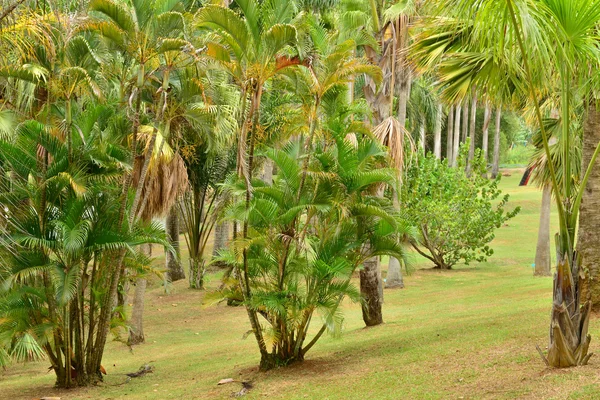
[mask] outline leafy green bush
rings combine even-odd
[[[464,145],[461,149],[458,168],[450,168],[445,161],[439,161],[431,154],[421,158],[407,169],[406,178],[401,191],[402,204],[409,220],[418,228],[418,238],[411,243],[419,253],[434,263],[436,268],[449,269],[461,260],[468,264],[472,261],[484,261],[494,253],[489,244],[494,238],[494,230],[501,227],[504,222],[513,217],[520,211],[519,207],[506,213],[505,209],[509,196],[503,194],[498,188],[500,176],[494,180],[484,179],[485,164],[480,155],[476,155],[472,168],[473,172],[469,178],[465,172],[465,167],[468,145]]]

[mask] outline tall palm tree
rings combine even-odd
[[[123,61],[123,69],[119,92],[123,102],[131,106],[131,135],[130,146],[133,164],[139,162],[141,168],[129,214],[125,219],[132,178],[131,174],[127,174],[123,177],[119,223],[131,228],[140,215],[140,210],[145,207],[142,194],[159,130],[167,133],[164,110],[167,103],[170,81],[170,73],[196,57],[197,52],[190,42],[185,39],[185,19],[183,15],[187,6],[187,2],[173,2],[158,0],[134,0],[130,3],[123,3],[112,0],[92,0],[88,6],[93,17],[83,28],[102,36],[111,48],[117,51]],[[140,128],[144,111],[144,98],[150,99],[151,118],[153,122],[149,141],[144,153],[139,140]],[[125,253],[121,252],[118,262],[114,263],[115,270],[111,275],[109,290],[110,301],[116,297],[117,290],[125,271],[124,259]],[[101,324],[105,329],[97,339],[102,348],[107,336],[111,318],[110,311],[102,309]],[[162,82],[157,98],[147,90],[157,90],[150,83],[155,81]]]
[[[559,89],[561,124],[560,144],[563,150],[559,169],[552,163],[547,163],[559,217],[559,233],[557,237],[557,270],[554,282],[554,298],[547,361],[550,366],[561,367],[586,364],[590,356],[588,349],[591,338],[587,331],[591,302],[581,298],[582,282],[578,281],[583,261],[582,254],[589,251],[589,247],[584,248],[580,241],[576,252],[575,245],[576,231],[582,199],[597,156],[600,150],[597,143],[579,183],[559,176],[573,177],[572,146],[574,136],[572,128],[573,114],[584,98],[592,101],[594,95],[593,84],[595,75],[590,76],[590,66],[597,64],[597,39],[594,33],[600,22],[600,4],[594,0],[518,2],[518,7],[515,0],[474,2],[466,0],[444,2],[444,6],[451,6],[451,15],[458,13],[460,21],[468,21],[473,43],[480,43],[478,56],[461,56],[463,63],[462,75],[475,79],[508,76],[508,84],[519,76],[527,86],[505,85],[510,90],[527,99],[533,104],[537,123],[541,133],[544,151],[549,160],[552,156],[548,136],[540,106],[539,96],[548,96],[558,85]],[[476,60],[490,60],[491,65],[501,63],[504,68],[488,70],[486,74],[481,74],[481,66]],[[468,79],[464,78],[454,86],[459,92]],[[467,57],[473,60],[471,67],[466,67],[464,62]],[[501,21],[497,19],[501,15],[509,17]],[[585,230],[579,233],[585,237]],[[580,300],[585,302],[580,308]]]
[[[283,51],[296,44],[297,34],[295,27],[289,24],[295,11],[294,3],[280,0],[260,3],[256,0],[236,0],[240,13],[219,5],[208,5],[200,9],[195,17],[196,26],[213,31],[217,39],[207,43],[208,53],[227,70],[240,91],[241,102],[238,123],[238,149],[237,166],[239,175],[246,182],[245,194],[246,209],[250,206],[255,152],[263,91],[265,85],[269,80],[289,67],[299,64],[299,59],[284,55]],[[260,326],[257,312],[246,304],[249,320],[262,356],[268,358],[268,350]],[[238,272],[239,282],[245,302],[249,301],[252,295],[249,280],[248,254],[244,248],[242,269]],[[242,234],[243,238],[248,238],[248,221],[243,221]],[[251,102],[247,108],[248,97]]]

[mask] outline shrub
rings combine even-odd
[[[437,160],[432,154],[422,156],[406,170],[406,178],[401,190],[401,200],[408,219],[417,227],[418,235],[411,243],[417,252],[433,262],[437,268],[448,269],[462,260],[467,264],[472,261],[485,261],[494,253],[489,244],[494,239],[494,231],[519,212],[519,208],[507,212],[505,208],[509,199],[509,195],[503,195],[498,186],[500,176],[494,180],[484,179],[485,164],[480,154],[476,154],[470,178],[465,172],[466,154],[469,146],[463,145],[460,153],[458,167],[450,168],[445,161]]]

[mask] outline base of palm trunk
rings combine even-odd
[[[580,294],[578,278],[582,259],[575,251],[571,264],[567,257],[558,257],[557,271],[554,278],[553,304],[550,331],[550,342],[546,362],[551,367],[560,368],[586,365],[593,353],[588,353],[591,337],[588,333],[589,320],[592,304],[588,301],[580,308]]]
[[[201,260],[196,260],[190,259],[189,283],[191,289],[203,289],[203,280],[205,271],[204,262]]]
[[[261,355],[261,358],[259,366],[259,371],[268,371],[275,368],[287,366],[294,363],[303,361],[304,359],[302,355],[284,355],[269,353]]]
[[[362,309],[363,320],[364,320],[366,326],[375,326],[383,323],[382,312],[382,298],[379,290],[380,286],[379,261],[377,257],[364,261],[364,268],[360,272],[360,290],[363,298]]]

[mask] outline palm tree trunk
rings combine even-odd
[[[143,327],[144,296],[147,284],[147,281],[144,277],[136,280],[130,324],[130,328],[128,342],[129,345],[133,345],[143,343],[145,342]]]
[[[477,96],[476,89],[477,88],[473,87],[472,92],[472,98],[470,118],[469,125],[469,133],[470,141],[468,157],[467,168],[467,174],[470,174],[474,157],[476,141],[476,123],[477,101]]]
[[[180,228],[178,210],[176,205],[173,205],[167,216],[166,221],[167,235],[168,233],[169,240],[175,251],[175,253],[167,252],[166,257],[167,277],[170,282],[174,282],[185,278],[185,273],[182,266],[180,256],[180,242],[179,238]]]
[[[410,72],[406,66],[401,74],[401,78],[399,83],[398,102],[398,121],[400,124],[400,126],[404,128],[406,124],[407,112],[407,105],[408,99],[410,95]]]
[[[583,193],[580,211],[577,250],[583,255],[583,264],[588,268],[582,283],[582,290],[581,297],[582,301],[591,300],[593,310],[600,310],[600,228],[600,215],[598,211],[600,207],[600,161],[596,159]],[[589,165],[596,147],[600,141],[600,112],[593,100],[590,105],[584,126],[582,162],[584,166]]]
[[[426,153],[426,137],[425,126],[425,122],[423,121],[420,125],[419,129],[420,135],[420,145],[422,153],[424,156]]]
[[[551,186],[547,185],[543,188],[539,227],[538,234],[538,239],[536,248],[534,276],[551,276],[551,264],[550,241],[550,219],[552,195],[551,197],[552,190]]]
[[[216,224],[214,234],[214,242],[212,256],[217,257],[220,251],[224,249],[227,245],[229,237],[229,224],[226,222],[223,222]]]
[[[273,161],[269,159],[266,159],[264,164],[262,173],[261,178],[266,184],[271,185],[273,182]]]
[[[487,165],[488,159],[488,152],[489,130],[489,126],[491,119],[491,112],[489,103],[486,103],[485,107],[484,116],[484,120],[482,134],[482,145],[483,157]]]
[[[131,318],[129,323],[130,327],[128,342],[129,345],[134,345],[146,342],[145,341],[143,326],[144,297],[147,284],[147,280],[144,278],[138,278],[136,281],[133,302]],[[151,255],[151,245],[142,245],[142,250],[149,258]]]
[[[382,298],[379,294],[380,271],[379,266],[379,261],[378,257],[373,257],[364,262],[364,267],[360,272],[360,288],[364,301],[362,305],[362,314],[364,322],[368,326],[374,326],[383,323],[382,312]]]
[[[454,121],[454,105],[451,105],[448,111],[447,120],[447,130],[446,153],[446,158],[449,165],[453,164],[452,163],[453,153],[453,143]]]
[[[465,98],[464,107],[462,107],[462,117],[461,138],[461,143],[467,142],[466,141],[468,135],[469,121],[469,119],[468,121],[469,115],[469,103],[467,98]]]
[[[409,68],[403,65],[399,87],[399,96],[398,119],[400,126],[404,129],[406,125],[407,107],[407,102],[410,95],[411,75]],[[400,288],[404,287],[399,260],[390,256],[388,266],[385,288]],[[382,286],[379,259],[376,257],[364,263],[366,269],[367,265],[377,271],[375,279],[378,279],[377,285]],[[372,288],[366,288],[368,281],[363,282],[363,275],[361,271],[361,292],[365,285],[365,292],[372,292]],[[378,303],[380,308],[384,298],[382,297],[376,301],[372,298],[370,307],[375,307]],[[363,318],[368,326],[375,325],[376,318],[367,323],[368,317],[365,317],[365,311],[363,306]],[[421,141],[421,145],[424,151],[425,147],[424,140],[424,126],[422,126]],[[364,273],[365,279],[371,279],[372,272]],[[382,324],[381,314],[381,310],[379,310],[379,318]]]
[[[484,118],[482,134],[482,149],[483,155],[485,162],[486,168],[484,174],[483,172],[483,177],[487,179],[488,175],[487,168],[489,157],[488,153],[489,143],[489,126],[491,119],[491,111],[490,106],[488,102],[486,102],[484,114]]]
[[[456,113],[454,123],[453,144],[452,167],[456,167],[458,158],[459,147],[460,135],[460,131],[461,115],[462,105],[460,102],[456,107]]]
[[[500,148],[500,134],[501,112],[501,107],[498,107],[496,111],[496,118],[494,140],[494,149],[492,171],[492,178],[494,179],[498,176],[499,170]]]
[[[442,104],[440,103],[438,104],[434,130],[434,154],[437,159],[441,159],[441,131],[442,125]]]
[[[386,279],[385,288],[405,288],[401,271],[401,266],[399,260],[393,257],[390,257]]]

